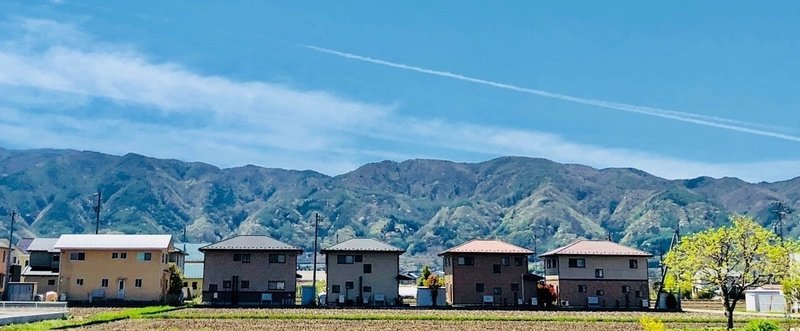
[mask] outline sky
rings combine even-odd
[[[785,180],[800,176],[800,24],[800,3],[794,1],[756,2],[637,1],[405,1],[394,3],[371,1],[10,1],[0,2],[0,147],[9,149],[64,148],[205,162],[222,167],[254,165],[342,174],[369,162],[422,158],[479,162],[506,155],[535,157],[602,168],[631,166],[665,178],[736,177],[752,182]]]

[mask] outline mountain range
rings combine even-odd
[[[51,237],[66,233],[91,233],[95,232],[94,194],[99,190],[102,196],[100,231],[106,233],[169,233],[192,242],[212,242],[238,234],[265,234],[310,251],[313,247],[314,213],[323,216],[319,232],[323,247],[354,237],[371,237],[406,249],[411,263],[436,263],[435,253],[475,238],[496,238],[541,252],[580,238],[610,239],[658,254],[667,249],[677,223],[685,234],[725,224],[732,213],[751,215],[768,227],[776,225],[775,200],[795,209],[800,203],[800,178],[771,183],[750,183],[734,178],[701,177],[683,180],[668,180],[631,168],[595,169],[584,165],[562,164],[543,159],[520,157],[503,157],[479,163],[466,163],[417,159],[400,162],[386,161],[367,164],[343,175],[331,176],[308,170],[300,171],[248,166],[223,169],[203,163],[153,158],[135,154],[117,156],[88,151],[45,149],[21,150],[0,149],[0,228],[7,231],[12,208],[19,213],[15,227],[15,237]],[[800,234],[795,215],[790,215],[783,228],[785,234],[796,238]]]

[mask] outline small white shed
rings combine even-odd
[[[786,311],[786,302],[783,294],[780,289],[780,286],[772,286],[768,285],[766,286],[744,291],[745,295],[746,309],[748,311],[761,312],[776,312],[781,313]]]

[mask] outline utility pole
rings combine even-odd
[[[313,295],[312,304],[314,305],[318,304],[317,299],[316,279],[317,263],[318,238],[318,231],[319,223],[322,218],[318,213],[315,213],[314,241],[313,259],[312,272],[312,277]]]
[[[183,252],[184,254],[188,252],[186,252],[187,234],[187,229],[186,224],[184,224],[183,229]]]
[[[17,212],[12,210],[11,218],[11,222],[9,230],[8,245],[6,257],[6,261],[5,276],[3,280],[3,296],[5,300],[8,300],[8,284],[11,279],[10,270],[11,272],[11,266],[12,244],[14,224],[16,213]]]
[[[95,234],[99,234],[100,214],[101,210],[102,198],[100,189],[98,188],[96,204],[95,203],[94,209],[96,216],[96,230]]]

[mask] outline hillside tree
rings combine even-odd
[[[727,329],[733,329],[734,308],[745,290],[782,280],[787,273],[789,259],[788,250],[780,241],[776,234],[764,228],[750,217],[736,215],[731,217],[730,225],[693,234],[686,237],[666,255],[664,263],[680,279],[690,279],[694,282],[706,282],[719,291],[727,319]]]

